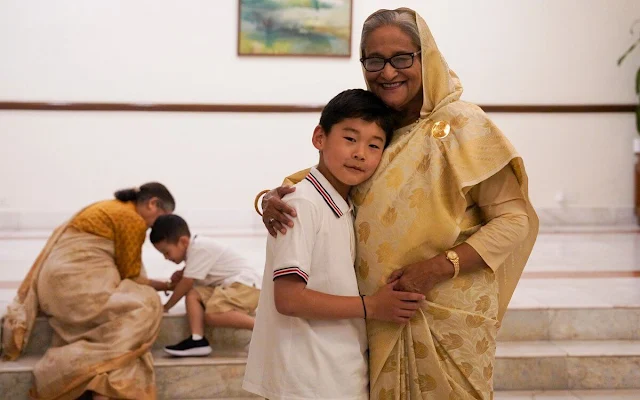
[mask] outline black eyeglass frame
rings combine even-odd
[[[392,67],[396,69],[407,69],[412,67],[414,63],[415,56],[421,53],[422,49],[412,53],[407,53],[397,54],[389,58],[377,57],[373,57],[361,58],[360,61],[364,68],[368,72],[377,72],[382,71],[386,66],[388,62]],[[376,70],[371,70],[367,69],[365,65],[365,61],[370,59],[379,59],[383,60],[383,64],[381,68]],[[404,67],[397,67],[392,60],[400,56],[411,56],[411,65]]]

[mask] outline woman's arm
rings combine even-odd
[[[508,255],[526,236],[528,232],[528,216],[525,201],[514,173],[509,164],[500,171],[486,180],[480,183],[470,190],[470,195],[475,204],[480,207],[485,224],[482,228],[463,243],[453,248],[459,257],[460,274],[472,272],[488,267],[494,270],[500,266]],[[409,265],[391,274],[389,280],[399,280],[395,286],[396,290],[405,290],[426,293],[438,283],[450,279],[454,276],[454,267],[444,254],[440,254],[430,259]]]
[[[469,193],[473,201],[480,209],[484,225],[466,241],[479,255],[493,271],[503,264],[506,258],[527,236],[529,232],[529,220],[526,201],[521,191],[517,179],[510,166],[506,166],[495,175],[471,189]]]

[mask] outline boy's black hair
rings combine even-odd
[[[319,124],[327,135],[333,126],[346,119],[353,118],[359,118],[369,122],[375,122],[384,131],[386,136],[385,147],[390,142],[393,132],[396,118],[395,111],[389,107],[379,98],[371,92],[361,89],[351,89],[341,92],[329,101],[322,111]]]
[[[173,244],[177,243],[181,236],[191,237],[189,228],[185,220],[179,216],[174,214],[164,215],[158,217],[152,227],[150,235],[150,240],[153,245],[163,241]]]

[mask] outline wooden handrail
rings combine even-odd
[[[324,105],[242,104],[207,104],[185,103],[117,103],[95,102],[30,102],[0,101],[0,110],[25,111],[68,111],[133,112],[175,112],[208,113],[220,112],[225,113],[303,113],[320,112]],[[576,104],[536,105],[479,105],[485,112],[502,113],[623,113],[634,112],[637,106],[633,104]]]

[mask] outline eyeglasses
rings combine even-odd
[[[415,56],[421,53],[421,50],[413,53],[399,54],[389,58],[375,57],[363,58],[359,59],[366,71],[371,72],[377,72],[383,70],[387,63],[389,63],[396,69],[405,69],[410,68],[413,64]]]

